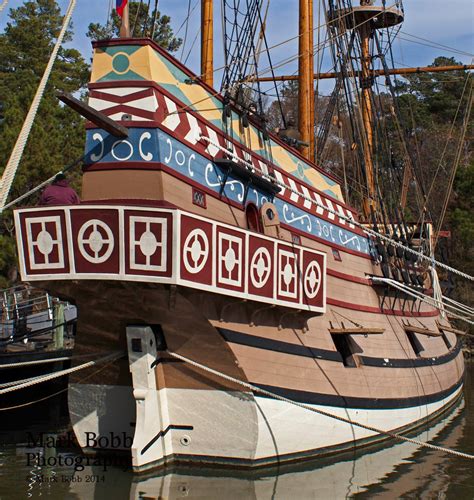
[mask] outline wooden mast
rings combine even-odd
[[[309,160],[314,161],[314,101],[313,78],[314,73],[313,50],[313,0],[299,0],[299,75],[298,80],[299,84],[298,101],[298,126],[301,142],[307,144],[300,147],[301,154]]]
[[[365,135],[364,140],[364,157],[366,180],[368,195],[363,202],[363,208],[366,219],[369,220],[372,211],[376,211],[376,187],[374,174],[373,153],[373,148],[374,144],[373,137],[373,122],[371,82],[371,62],[370,45],[371,27],[367,22],[358,27],[361,40],[361,75],[360,79],[361,85],[360,105],[361,109]]]
[[[204,82],[213,87],[213,0],[201,0],[201,77]]]
[[[129,3],[128,1],[124,8],[122,17],[122,21],[120,29],[120,38],[129,38],[130,36],[130,32],[129,11]]]

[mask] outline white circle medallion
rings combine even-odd
[[[286,285],[288,287],[294,278],[293,268],[292,267],[290,263],[288,262],[285,266],[283,272],[283,278]]]
[[[133,155],[134,153],[134,149],[132,145],[129,141],[125,140],[119,140],[114,142],[111,149],[111,153],[114,158],[118,161],[126,161],[130,159]],[[123,156],[119,156],[116,150],[120,145],[124,145],[129,148],[129,152]]]
[[[44,229],[38,234],[37,241],[37,245],[39,250],[42,254],[46,256],[50,254],[52,252],[53,248],[53,240],[51,234]]]
[[[321,269],[317,261],[312,261],[308,266],[305,273],[304,282],[304,288],[306,296],[311,299],[315,297],[318,293],[321,285],[322,280],[321,273]]]
[[[255,253],[252,259],[251,264],[251,270],[250,275],[252,284],[257,288],[262,288],[267,282],[270,276],[271,272],[271,257],[269,252],[265,247],[260,247]]]
[[[94,264],[99,264],[104,262],[109,258],[113,251],[114,247],[114,237],[111,229],[107,224],[97,219],[93,219],[84,223],[79,231],[78,238],[78,245],[81,255],[88,261]],[[105,245],[106,249],[102,256],[99,255]],[[88,236],[85,235],[90,228],[92,228],[92,230]]]
[[[200,229],[195,229],[189,233],[185,241],[183,248],[183,262],[186,269],[190,274],[195,274],[201,271],[207,262],[209,254],[209,242],[206,233]]]
[[[230,274],[233,270],[237,262],[235,252],[232,247],[229,247],[226,252],[224,257],[225,267],[228,273]]]
[[[141,236],[139,242],[140,249],[143,254],[148,257],[152,256],[156,251],[158,245],[156,237],[151,231],[145,231]]]

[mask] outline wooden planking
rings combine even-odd
[[[435,371],[430,367],[421,367],[416,369],[404,368],[383,368],[362,366],[358,368],[348,368],[339,363],[335,363],[307,358],[296,359],[297,357],[282,353],[264,351],[247,346],[230,345],[239,360],[239,364],[246,374],[248,379],[255,383],[264,384],[309,391],[348,395],[359,397],[369,394],[375,398],[400,397],[407,397],[438,392],[447,388],[457,382],[458,372],[452,367],[458,360],[453,360]]]
[[[82,189],[82,201],[111,200],[153,200],[158,201],[163,199],[163,192],[161,172],[154,170],[127,170],[105,170],[85,172],[83,176]]]

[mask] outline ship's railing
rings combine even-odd
[[[22,316],[43,311],[49,311],[51,308],[51,297],[45,292],[23,285],[19,285],[14,287],[6,289],[0,291],[0,317],[4,320],[17,319]]]
[[[321,252],[225,224],[176,209],[125,206],[79,205],[81,206],[22,209],[15,212],[16,227],[22,279],[29,281],[68,280],[115,280],[174,284],[209,292],[314,312],[324,312],[326,300],[326,255]]]
[[[65,321],[68,322],[75,320],[77,315],[75,306],[53,297],[47,293],[29,286],[21,285],[5,289],[0,291],[0,341],[13,338],[17,336],[21,336],[28,333],[34,336],[38,332],[46,331],[52,328],[55,322],[55,310],[60,304],[63,309],[65,314]]]

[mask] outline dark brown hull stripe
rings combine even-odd
[[[343,360],[339,352],[285,342],[242,333],[222,328],[216,328],[226,341],[237,344],[288,354],[342,363]],[[462,342],[458,339],[456,346],[447,353],[441,356],[428,358],[400,359],[377,358],[359,355],[359,359],[365,366],[399,368],[409,368],[439,365],[446,363],[456,358],[460,351]]]
[[[278,395],[300,403],[327,406],[339,407],[351,409],[379,410],[408,408],[422,406],[437,402],[448,397],[462,386],[463,381],[462,377],[458,382],[451,387],[442,391],[436,393],[402,398],[383,398],[385,399],[352,397],[339,395],[331,395],[278,387],[250,382],[254,385],[263,389],[274,393]],[[256,396],[272,399],[271,397],[260,394],[256,394]]]
[[[342,356],[336,351],[327,350],[295,344],[242,333],[222,328],[216,328],[225,340],[232,343],[254,347],[261,349],[268,350],[300,356],[333,361],[343,362]]]
[[[382,367],[405,368],[432,366],[448,363],[457,357],[461,350],[462,342],[459,337],[455,346],[450,351],[443,355],[437,357],[409,359],[388,359],[388,363],[385,359],[363,356],[359,356],[360,361],[366,366]]]

